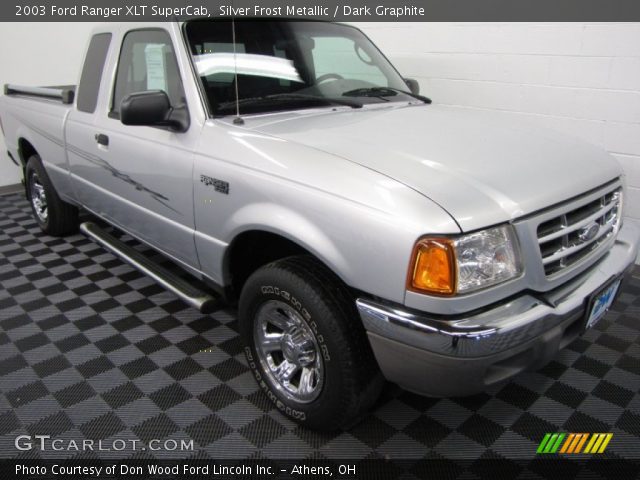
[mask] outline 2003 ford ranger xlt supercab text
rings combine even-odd
[[[375,401],[385,379],[412,391],[431,396],[466,396],[547,362],[561,349],[599,321],[611,305],[638,252],[639,230],[624,219],[625,178],[616,160],[598,148],[547,130],[505,121],[496,114],[438,106],[419,94],[417,82],[403,78],[362,32],[348,25],[309,21],[195,20],[182,23],[105,24],[91,36],[78,86],[34,87],[7,85],[0,103],[0,117],[10,157],[23,168],[26,193],[38,224],[47,235],[63,235],[77,230],[80,207],[103,221],[81,223],[81,231],[206,314],[222,301],[238,305],[238,326],[244,342],[247,362],[262,390],[284,414],[312,428],[331,430],[352,425]],[[123,242],[104,222],[154,248],[202,282],[190,282]]]

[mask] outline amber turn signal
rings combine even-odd
[[[456,290],[455,255],[452,241],[445,238],[420,239],[414,248],[408,279],[408,288],[414,291],[439,295],[453,295]]]

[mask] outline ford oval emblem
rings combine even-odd
[[[583,242],[587,242],[595,238],[598,233],[600,229],[600,225],[596,222],[594,222],[582,228],[579,234],[579,239]]]

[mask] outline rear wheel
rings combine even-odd
[[[33,155],[28,160],[25,171],[25,177],[27,188],[27,197],[30,202],[34,217],[42,231],[53,236],[61,236],[76,231],[78,224],[78,209],[74,206],[62,201],[55,190],[46,172],[38,155]]]
[[[301,424],[320,430],[333,430],[347,427],[360,419],[377,398],[383,382],[357,313],[353,299],[342,282],[312,257],[296,256],[277,261],[260,268],[247,281],[241,293],[239,313],[240,330],[247,345],[245,351],[249,365],[260,387],[281,412]]]

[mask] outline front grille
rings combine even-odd
[[[583,259],[593,252],[609,238],[617,232],[621,219],[621,211],[622,191],[620,187],[595,199],[543,222],[537,227],[537,236],[545,272],[548,277],[560,272]]]

